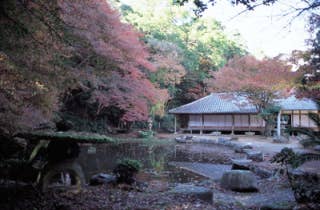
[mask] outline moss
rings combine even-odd
[[[94,133],[76,132],[33,132],[29,133],[21,133],[16,136],[21,137],[33,140],[56,140],[75,141],[81,143],[112,143],[116,142],[112,138],[107,136]]]

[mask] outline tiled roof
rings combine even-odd
[[[290,96],[290,97],[283,99],[278,100],[279,105],[281,106],[282,110],[319,110],[317,103],[310,99],[304,98],[299,99],[294,96]]]
[[[188,113],[192,114],[207,113],[256,113],[257,111],[255,107],[249,103],[245,97],[230,93],[212,93],[212,94],[185,105],[169,110],[169,113]]]
[[[258,113],[257,109],[251,104],[245,96],[242,96],[235,93],[212,93],[212,94],[192,102],[173,109],[169,110],[169,113],[178,114],[189,114],[212,113]],[[282,108],[282,110],[318,110],[317,105],[315,102],[309,99],[298,99],[294,96],[291,96],[285,99],[281,99],[277,101]]]

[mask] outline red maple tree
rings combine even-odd
[[[237,92],[241,94],[245,94],[260,111],[273,103],[273,99],[280,97],[283,97],[291,93],[294,86],[295,82],[298,77],[298,73],[291,71],[291,66],[287,65],[286,62],[276,58],[270,59],[266,58],[259,60],[252,56],[246,56],[242,57],[236,57],[229,61],[227,65],[213,74],[214,79],[207,82],[212,91],[222,91],[226,92],[228,91]]]
[[[118,12],[112,9],[105,0],[71,1],[62,0],[54,1],[33,0],[29,1],[11,1],[7,0],[2,9],[1,18],[1,38],[0,42],[3,47],[0,62],[0,100],[5,111],[0,113],[3,119],[12,119],[14,115],[19,122],[26,122],[26,126],[33,128],[38,126],[36,124],[50,120],[53,112],[59,112],[64,102],[61,96],[70,95],[73,90],[80,89],[90,92],[90,98],[85,102],[95,107],[95,115],[108,111],[109,107],[117,107],[121,112],[120,121],[129,122],[147,120],[150,107],[154,104],[165,103],[168,96],[167,91],[159,88],[148,80],[146,72],[156,72],[156,67],[149,61],[150,55],[145,44],[140,40],[142,35],[135,31],[133,27],[120,21]],[[9,124],[10,120],[0,120],[0,128],[4,124]],[[89,114],[93,114],[92,109]]]
[[[145,71],[155,71],[156,67],[148,60],[149,54],[144,44],[140,41],[141,35],[134,30],[132,26],[121,22],[119,18],[119,13],[111,8],[106,1],[102,0],[74,1],[69,1],[59,0],[59,5],[61,9],[61,16],[64,21],[75,34],[89,43],[90,48],[93,52],[87,52],[83,53],[82,62],[78,68],[83,72],[81,78],[88,78],[95,86],[90,102],[98,104],[97,113],[111,106],[116,107],[124,112],[120,120],[127,122],[147,120],[149,112],[150,105],[158,103],[164,103],[167,97],[167,92],[154,86],[146,76]],[[95,56],[102,57],[106,63],[99,72],[98,68],[93,67],[93,73],[86,71],[91,64],[90,59]],[[77,51],[84,50],[78,48]]]

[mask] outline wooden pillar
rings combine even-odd
[[[301,110],[299,110],[299,127],[301,127]]]
[[[174,115],[174,134],[177,134],[177,124],[176,115]]]
[[[281,110],[280,110],[277,117],[277,137],[280,138],[281,134]]]
[[[291,114],[291,124],[290,125],[292,129],[294,126],[294,112],[292,109]],[[294,136],[294,132],[291,132],[291,136]]]
[[[234,131],[235,121],[234,114],[232,114],[232,130],[231,134],[234,135]]]
[[[201,115],[201,124],[200,135],[204,134],[203,133],[204,123],[204,117],[202,113]]]

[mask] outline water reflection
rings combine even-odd
[[[143,164],[143,171],[138,175],[143,179],[147,181],[150,180],[165,180],[169,182],[177,182],[182,183],[193,182],[199,180],[203,180],[204,178],[195,174],[168,164],[170,161],[201,161],[201,154],[196,155],[187,153],[185,150],[185,146],[181,146],[173,144],[163,144],[159,145],[151,144],[146,145],[141,143],[133,142],[131,143],[121,143],[113,145],[86,145],[82,146],[79,161],[83,168],[87,180],[93,175],[101,172],[110,173],[116,165],[118,160],[128,158],[138,160]]]

